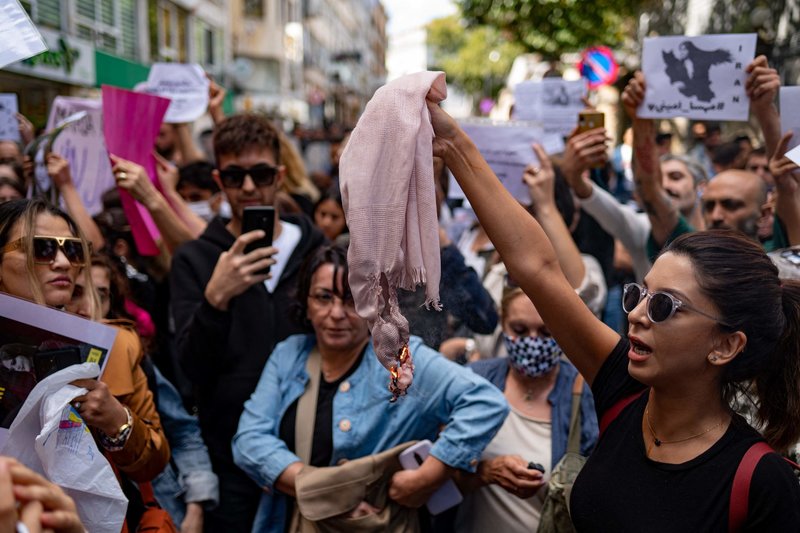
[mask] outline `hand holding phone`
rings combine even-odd
[[[265,236],[247,245],[244,250],[245,254],[262,247],[268,247],[272,245],[275,220],[275,211],[273,207],[261,206],[245,207],[243,214],[242,227],[242,234],[257,230],[264,230]],[[264,276],[269,273],[270,268],[268,267],[256,273]]]
[[[464,499],[452,479],[448,479],[431,496],[426,504],[429,511],[432,515],[436,515],[459,504]],[[414,470],[418,469],[429,455],[432,445],[431,441],[427,440],[422,440],[401,453],[398,460],[405,470]]]

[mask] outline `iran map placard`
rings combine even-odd
[[[704,120],[721,120],[746,121],[749,113],[749,99],[745,94],[746,67],[755,58],[756,34],[725,34],[690,37],[684,36],[657,37],[644,39],[642,55],[642,69],[646,83],[646,92],[644,102],[639,108],[638,115],[644,118],[663,118],[682,117]]]

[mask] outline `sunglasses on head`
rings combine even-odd
[[[261,163],[248,168],[244,168],[236,166],[229,166],[224,169],[219,170],[220,179],[224,187],[229,188],[242,188],[245,178],[248,174],[256,187],[262,187],[269,186],[273,184],[279,168],[265,163]]]
[[[658,291],[650,292],[644,287],[636,283],[629,283],[624,285],[622,303],[622,307],[626,314],[630,313],[638,306],[642,299],[647,298],[646,311],[648,319],[653,323],[659,323],[665,321],[674,315],[677,310],[682,309],[690,310],[709,318],[722,325],[730,327],[718,318],[706,313],[683,302],[671,294],[666,292]]]
[[[59,249],[62,251],[72,266],[85,266],[86,262],[83,245],[81,239],[74,237],[34,236],[32,244],[34,263],[41,264],[50,264],[54,263]],[[6,245],[3,249],[4,253],[24,247],[25,238],[20,238]]]

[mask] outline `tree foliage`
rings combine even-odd
[[[613,47],[620,45],[626,37],[630,37],[635,27],[635,19],[645,0],[455,0],[466,20],[471,24],[487,25],[497,29],[510,40],[524,46],[527,51],[540,53],[549,58],[558,58],[563,52],[575,52],[592,45],[607,45]]]
[[[428,34],[427,41],[431,51],[433,67],[443,70],[447,73],[448,83],[452,83],[471,95],[495,96],[504,83],[514,59],[526,50],[523,47],[504,38],[496,29],[484,26],[465,28],[456,15],[432,21],[427,27]]]

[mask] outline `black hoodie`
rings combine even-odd
[[[171,274],[171,300],[176,330],[177,356],[182,369],[194,385],[201,429],[216,469],[220,461],[232,465],[231,441],[236,431],[244,403],[255,389],[266,362],[276,344],[291,335],[303,331],[291,320],[290,305],[294,297],[299,269],[305,258],[326,242],[323,234],[313,226],[307,217],[287,215],[280,218],[301,228],[302,236],[283,271],[275,291],[270,294],[262,283],[257,283],[231,301],[226,312],[211,306],[204,297],[204,292],[221,253],[233,245],[235,238],[225,227],[227,221],[219,217],[213,219],[200,237],[181,246],[174,255]]]

